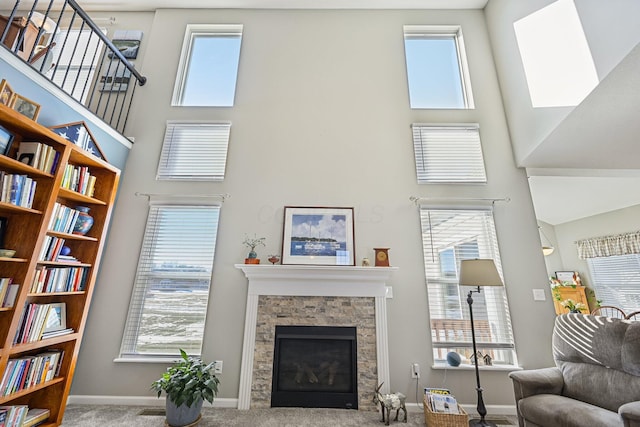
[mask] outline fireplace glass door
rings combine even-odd
[[[357,409],[357,374],[356,327],[301,326],[276,326],[271,407],[304,407]]]

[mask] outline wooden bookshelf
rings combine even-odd
[[[42,425],[57,426],[61,424],[83,335],[105,239],[120,178],[120,170],[85,151],[37,123],[0,104],[0,125],[14,134],[15,138],[7,155],[0,155],[0,170],[8,174],[26,175],[37,183],[31,208],[22,207],[9,203],[0,202],[0,217],[7,218],[4,248],[17,250],[13,258],[0,258],[0,277],[8,277],[20,285],[14,305],[0,309],[0,380],[4,377],[10,362],[14,365],[19,361],[13,359],[28,358],[47,352],[60,351],[64,353],[56,374],[52,379],[0,396],[0,405],[27,405],[31,408],[45,408],[50,410],[50,418]],[[16,335],[23,325],[23,309],[30,304],[49,304],[64,303],[66,310],[66,326],[74,329],[73,333],[25,343],[14,344]],[[36,277],[36,270],[43,267],[47,268],[84,267],[88,268],[83,291],[32,293],[30,289]],[[72,208],[79,205],[88,206],[94,222],[92,227],[85,236],[48,230],[56,202]],[[21,141],[28,142],[38,142],[52,147],[59,152],[57,166],[51,174],[15,160]],[[96,176],[95,191],[91,197],[61,187],[65,167],[70,164],[79,167],[88,167],[92,175]],[[63,239],[78,262],[44,261],[40,257],[47,236]]]

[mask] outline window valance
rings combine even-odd
[[[599,257],[604,257],[633,254],[640,254],[640,231],[616,235],[599,237],[580,240],[576,242],[579,258],[583,259]]]

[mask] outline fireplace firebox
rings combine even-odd
[[[271,407],[302,407],[358,409],[357,379],[357,348],[356,327],[311,326],[276,326],[271,401]]]

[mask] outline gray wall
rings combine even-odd
[[[548,287],[533,208],[524,171],[515,166],[483,11],[325,11],[237,10],[159,10],[143,38],[144,59],[139,66],[150,82],[138,91],[127,134],[136,138],[123,180],[72,390],[72,395],[153,396],[148,385],[167,368],[163,364],[116,363],[147,213],[147,201],[134,193],[231,194],[222,208],[203,352],[205,360],[224,360],[220,398],[236,398],[238,394],[247,281],[233,265],[242,262],[247,252],[241,243],[246,233],[267,237],[267,247],[260,250],[259,257],[281,251],[283,206],[354,206],[356,214],[355,241],[357,260],[373,256],[373,247],[389,247],[391,264],[400,268],[393,276],[394,298],[388,300],[391,388],[414,397],[415,385],[410,378],[410,364],[417,361],[423,367],[419,386],[442,385],[445,371],[429,369],[433,363],[418,210],[408,199],[413,195],[433,197],[511,197],[510,203],[496,203],[495,218],[519,360],[526,369],[552,365],[550,341],[554,310],[547,290],[547,302],[533,302],[532,289]],[[402,30],[404,24],[461,24],[464,31],[476,110],[421,111],[409,109]],[[169,106],[186,23],[244,23],[236,102],[233,108],[178,108]],[[416,185],[410,126],[414,122],[452,123],[479,122],[488,177],[488,185]],[[167,119],[230,120],[232,125],[226,180],[220,183],[157,182],[154,178]],[[513,405],[513,392],[506,372],[481,372],[487,404]],[[474,373],[449,369],[445,381],[462,403],[475,403]]]

